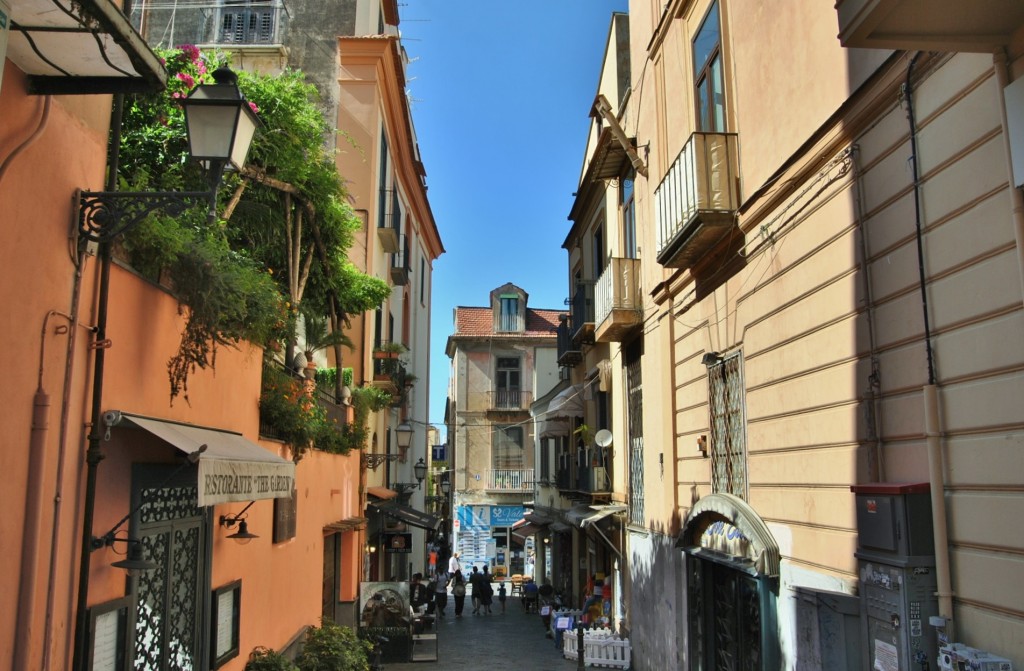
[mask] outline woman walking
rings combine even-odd
[[[486,565],[485,565],[480,579],[481,593],[480,601],[482,610],[487,614],[491,614],[491,609],[493,593],[493,589],[491,583],[492,577]]]
[[[466,588],[465,581],[460,570],[458,570],[454,573],[452,592],[454,600],[455,617],[461,619],[466,595]]]

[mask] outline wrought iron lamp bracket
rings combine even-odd
[[[79,193],[79,213],[78,228],[80,236],[91,241],[102,243],[112,241],[125,232],[133,228],[150,215],[159,212],[174,216],[181,214],[197,201],[210,202],[212,196],[211,192],[98,192],[84,191]]]
[[[381,464],[387,461],[395,461],[399,459],[400,455],[396,454],[388,454],[374,453],[368,454],[364,453],[362,456],[362,462],[363,466],[372,470],[376,470]]]

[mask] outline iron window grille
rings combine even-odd
[[[644,474],[642,385],[641,360],[641,351],[638,343],[627,349],[625,355],[625,384],[627,396],[629,455],[629,522],[634,525],[642,526],[645,522],[644,495]]]
[[[742,358],[738,353],[708,367],[710,427],[710,447],[712,482],[713,491],[727,493],[747,499],[747,464],[745,438],[745,409]]]

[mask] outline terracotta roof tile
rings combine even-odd
[[[555,310],[534,309],[528,308],[526,316],[526,330],[522,333],[495,333],[493,326],[494,322],[493,313],[490,308],[480,307],[457,307],[456,312],[454,337],[490,336],[541,337],[545,336],[554,337],[559,321],[559,316],[566,312]]]

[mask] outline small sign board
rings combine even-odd
[[[573,616],[561,616],[556,619],[555,628],[559,630],[567,630],[573,628]]]

